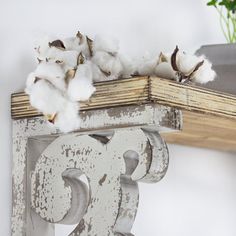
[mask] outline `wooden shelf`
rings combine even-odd
[[[182,132],[161,134],[165,137],[167,142],[193,146],[210,148],[231,151],[236,151],[236,95],[225,94],[195,86],[191,86],[182,84],[172,81],[155,77],[134,77],[134,78],[103,82],[96,83],[97,91],[88,102],[81,103],[81,110],[88,110],[113,107],[136,104],[147,104],[154,103],[179,108],[183,113],[183,129]],[[43,115],[30,106],[28,97],[24,92],[12,94],[11,111],[13,119],[20,119],[34,117]]]

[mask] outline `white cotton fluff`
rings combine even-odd
[[[114,54],[114,55],[118,53],[119,49],[119,44],[118,40],[114,39],[110,39],[97,35],[94,40],[93,43],[93,50],[94,52],[101,51],[110,53]]]
[[[67,51],[59,49],[55,47],[51,47],[47,52],[47,54],[43,55],[39,55],[39,59],[44,61],[51,62],[55,62],[62,65],[64,67],[64,71],[75,68],[77,65],[77,60],[79,53],[76,51]]]
[[[124,67],[125,59],[126,58],[123,58],[124,62],[121,61],[121,58],[118,51],[119,51],[119,45],[117,40],[107,39],[103,38],[100,36],[96,36],[93,42],[93,53],[92,62],[100,69],[100,73],[95,66],[94,68],[94,81],[109,80],[113,80],[118,78],[124,74],[125,71],[126,75],[128,69]]]
[[[206,59],[204,59],[204,64],[194,73],[192,77],[192,81],[197,83],[204,84],[214,80],[216,76],[216,72],[212,69],[212,64]]]
[[[190,76],[182,82],[190,80],[197,83],[206,83],[215,79],[216,74],[212,69],[212,65],[206,58],[193,55],[188,55],[183,52],[178,51],[176,55],[176,63],[179,71],[174,71],[171,64],[171,54],[160,54],[159,58],[156,56],[145,55],[141,60],[131,60],[123,55],[119,51],[119,45],[117,40],[110,40],[96,35],[94,41],[79,33],[74,37],[61,40],[53,38],[44,37],[36,48],[37,57],[40,63],[34,72],[30,73],[27,79],[25,92],[29,95],[31,105],[46,115],[51,115],[48,117],[53,117],[53,125],[57,127],[63,132],[69,132],[80,128],[79,106],[78,101],[87,101],[96,90],[92,82],[112,80],[120,78],[126,78],[136,74],[150,76],[155,75],[164,78],[177,80],[181,77]],[[204,63],[193,73],[192,73],[197,65],[204,60]]]
[[[71,79],[68,85],[67,93],[69,98],[73,101],[84,101],[88,100],[95,91],[96,90],[94,86],[93,85],[93,74],[92,70],[91,65],[90,63],[87,63],[79,65],[76,71],[75,76],[73,79]]]
[[[66,84],[64,78],[65,78],[65,74],[63,70],[59,64],[51,62],[41,62],[37,67],[34,73],[36,77],[38,77],[42,79],[45,79],[49,81],[57,88],[62,91],[65,91],[66,87]]]
[[[71,38],[67,38],[62,40],[66,49],[67,50],[72,51],[74,50],[80,53],[81,51],[81,47],[80,43],[81,43],[79,38],[77,37],[69,37]]]
[[[119,58],[117,57],[115,57],[106,52],[101,51],[97,51],[92,58],[92,62],[96,64],[100,69],[106,73],[111,74],[106,78],[109,80],[113,80],[119,78],[123,71],[123,67],[121,62]]]
[[[171,64],[168,62],[160,62],[162,63],[158,64],[154,70],[154,74],[159,77],[169,79],[175,79],[176,75],[176,73],[172,68]]]
[[[79,111],[79,104],[75,102],[67,101],[64,105],[63,110],[60,111],[57,115],[54,122],[54,126],[59,128],[60,130],[61,131],[65,133],[70,132],[79,128],[80,126],[81,121],[78,113]]]
[[[30,104],[41,112],[45,114],[53,114],[57,113],[63,109],[66,103],[66,100],[62,93],[47,81],[43,79],[42,79],[30,86],[30,91],[27,91],[29,96],[30,102]]]
[[[49,49],[50,49],[49,45],[49,41],[50,42],[54,40],[54,38],[51,38],[47,36],[44,37],[37,41],[35,47],[36,57],[39,59],[44,60],[47,54]]]
[[[96,82],[104,81],[108,80],[107,76],[102,72],[96,64],[92,63],[91,62],[91,66],[93,77],[93,81]]]
[[[36,78],[36,74],[33,72],[31,72],[28,76],[26,81],[26,85],[25,92],[28,94],[32,93],[31,92],[31,90],[35,82]]]
[[[182,52],[178,52],[177,57],[177,64],[180,71],[187,75],[190,74],[199,62],[204,61],[203,65],[199,67],[197,71],[195,72],[191,78],[191,81],[202,84],[206,83],[215,79],[216,75],[215,71],[212,68],[212,64],[203,56],[189,55]]]
[[[198,57],[194,55],[189,55],[183,52],[179,51],[177,54],[177,64],[180,71],[187,75],[187,74],[191,73],[191,72],[196,65],[203,60],[205,60],[201,57]]]
[[[63,40],[63,42],[65,46],[66,50],[73,50],[79,52],[77,53],[82,53],[86,58],[90,58],[90,52],[86,36],[80,34],[80,38],[79,36],[77,36],[73,38],[68,38]]]
[[[40,42],[38,46],[36,46],[36,57],[37,57],[39,61],[54,62],[61,64],[66,72],[69,69],[75,68],[77,64],[77,60],[79,53],[76,49],[78,48],[73,49],[73,48],[72,44],[71,46],[65,49],[61,48],[58,48],[54,46],[49,47],[50,42],[53,42],[53,40],[49,40],[49,38],[45,36]],[[77,39],[78,43],[79,42],[78,40],[80,39]],[[62,40],[63,44],[65,44]]]
[[[140,60],[136,62],[136,72],[140,75],[154,75],[154,71],[158,63],[158,57],[151,57],[150,54],[146,53]]]
[[[124,55],[119,53],[118,56],[122,65],[123,68],[122,73],[122,77],[124,78],[128,78],[135,73],[135,64],[131,59]]]
[[[159,77],[169,79],[175,79],[176,77],[176,73],[173,69],[171,65],[171,55],[169,54],[165,54],[161,53],[159,57],[159,60],[157,65],[154,69],[154,74]]]

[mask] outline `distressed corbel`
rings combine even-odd
[[[61,134],[56,130],[50,130],[42,118],[34,118],[14,121],[13,126],[14,147],[13,196],[12,236],[55,236],[54,224],[77,224],[69,236],[93,236],[97,235],[102,236],[130,236],[137,211],[139,199],[138,182],[155,183],[162,179],[168,169],[168,150],[165,142],[161,137],[160,132],[170,132],[181,128],[181,114],[177,109],[154,105],[143,105],[141,106],[131,106],[94,111],[88,111],[81,116],[83,120],[80,131],[68,134]]]
[[[139,129],[132,129],[130,130],[115,131],[111,138],[107,140],[102,136],[98,136],[71,134],[59,137],[48,146],[42,153],[37,161],[31,176],[31,205],[35,212],[46,221],[52,223],[73,224],[78,223],[70,236],[105,235],[129,235],[134,221],[138,206],[138,200],[139,196],[137,183],[138,181],[151,182],[157,182],[165,175],[168,165],[168,152],[165,143],[157,132],[146,131]],[[88,186],[78,179],[83,173],[86,177],[88,182]]]

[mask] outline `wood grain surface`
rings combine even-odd
[[[226,94],[190,85],[181,84],[174,81],[153,77],[144,76],[96,83],[96,93],[91,97],[89,101],[80,104],[82,111],[95,109],[137,104],[147,104],[154,103],[178,108],[183,111],[183,131],[176,133],[170,133],[162,134],[168,142],[186,145],[224,150],[229,151],[236,151],[236,96],[230,94]],[[12,94],[11,105],[11,112],[13,120],[38,116],[43,116],[37,110],[30,106],[28,95],[22,92]]]

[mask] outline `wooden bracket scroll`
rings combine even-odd
[[[55,236],[54,224],[77,224],[69,236],[93,236],[97,235],[102,236],[111,235],[129,236],[134,222],[139,202],[138,181],[150,183],[157,182],[165,175],[168,165],[168,151],[166,145],[159,133],[175,131],[181,129],[181,114],[177,109],[156,105],[129,106],[90,111],[84,113],[81,131],[63,135],[56,130],[50,130],[42,117],[23,119],[13,121],[13,156],[14,160],[13,175],[13,199],[12,236]]]
[[[12,236],[54,236],[54,224],[77,224],[70,236],[82,235],[91,236],[105,236],[109,235],[124,236],[130,236],[138,205],[138,181],[157,182],[164,176],[168,165],[168,153],[165,141],[173,143],[231,151],[236,151],[236,96],[224,94],[194,86],[184,85],[168,80],[152,77],[139,77],[121,80],[104,82],[96,84],[96,92],[87,103],[81,104],[80,114],[82,119],[81,128],[74,133],[62,134],[57,129],[49,129],[42,115],[29,105],[28,97],[23,93],[12,94],[11,108],[13,121],[13,201],[12,224]]]

